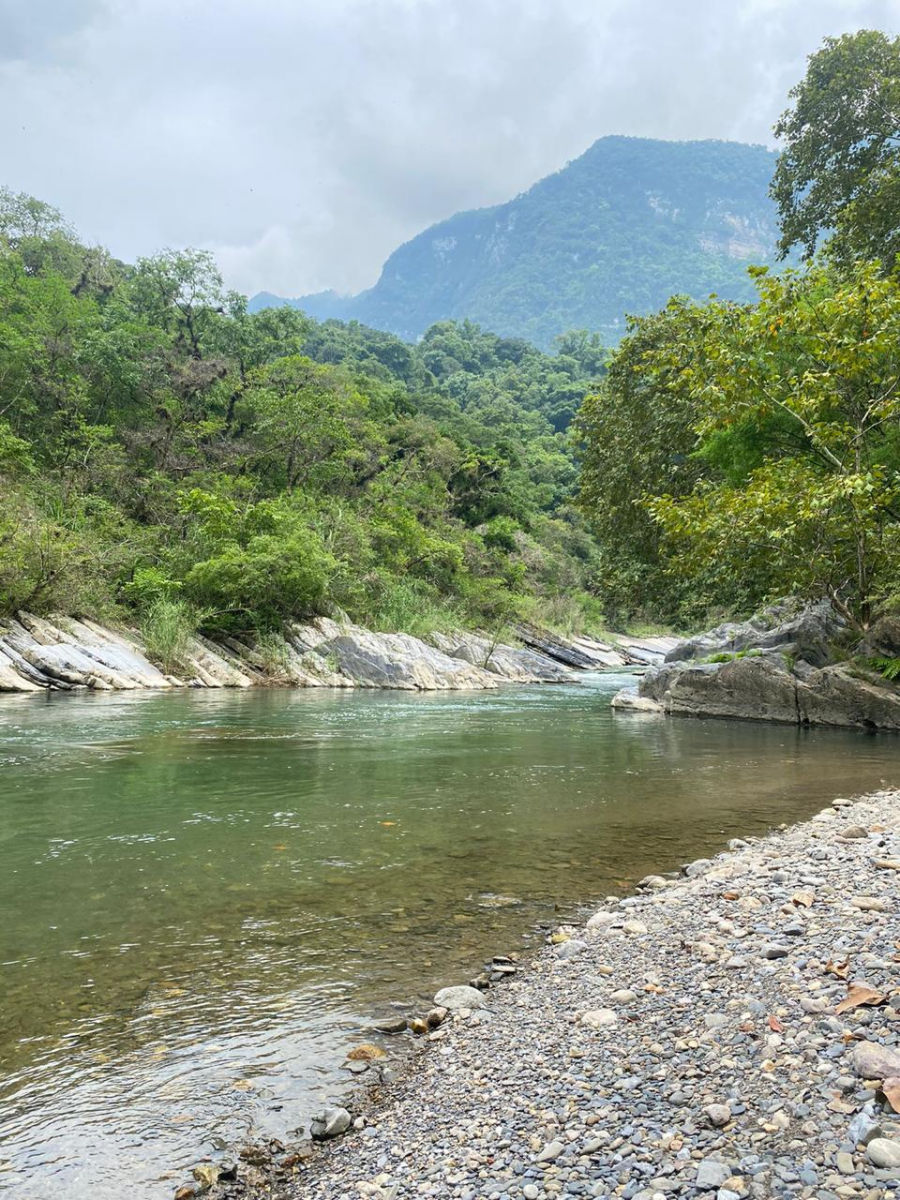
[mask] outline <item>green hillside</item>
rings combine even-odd
[[[714,292],[729,300],[753,299],[746,265],[773,262],[777,235],[774,207],[767,193],[776,157],[764,147],[717,141],[673,142],[609,136],[596,142],[585,154],[514,199],[499,206],[461,213],[424,231],[390,255],[374,288],[347,299],[330,292],[287,301],[266,293],[253,298],[251,309],[288,303],[320,319],[354,319],[412,340],[440,319],[469,319],[506,336],[524,337],[547,349],[562,332],[578,327],[599,331],[607,343],[617,342],[624,332],[624,316],[655,311],[677,292],[700,300]]]

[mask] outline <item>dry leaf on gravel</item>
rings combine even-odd
[[[784,1032],[784,1027],[780,1020],[772,1014],[768,1018],[769,1029],[773,1032],[781,1033]]]
[[[885,1096],[894,1112],[900,1113],[900,1077],[895,1076],[885,1079],[883,1082],[881,1090]]]
[[[813,905],[815,897],[813,892],[809,891],[797,891],[791,898],[794,905],[800,907],[808,908]]]
[[[835,1013],[839,1014],[863,1006],[877,1006],[883,1004],[887,998],[885,994],[863,983],[853,983],[848,985],[848,992],[846,998],[835,1007]]]
[[[824,969],[826,973],[831,974],[840,979],[847,980],[850,968],[848,958],[839,963],[829,958]]]

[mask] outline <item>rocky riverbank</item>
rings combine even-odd
[[[413,1043],[411,1069],[330,1121],[350,1131],[317,1149],[301,1145],[264,1179],[242,1160],[235,1182],[218,1181],[212,1195],[266,1195],[282,1200],[372,1200],[585,1197],[645,1200],[692,1197],[823,1200],[890,1200],[900,1195],[900,904],[900,792],[886,791],[857,800],[838,799],[807,823],[747,842],[735,841],[728,852],[689,865],[680,878],[648,877],[639,895],[611,899],[582,926],[559,928],[533,963],[484,992],[465,993],[445,1022]]]
[[[137,629],[111,629],[84,618],[55,617],[51,620],[20,612],[17,619],[0,622],[0,692],[35,692],[79,689],[130,690],[149,688],[241,688],[260,686],[379,688],[419,691],[497,688],[500,683],[569,683],[584,669],[600,670],[659,662],[677,640],[669,638],[623,639],[615,645],[586,638],[571,640],[528,627],[518,644],[504,644],[472,632],[434,633],[428,641],[400,633],[380,633],[326,618],[289,627],[275,649],[233,639],[216,643],[197,635],[180,651],[178,674],[166,673],[155,664]]]
[[[787,724],[853,727],[868,730],[900,730],[900,688],[877,670],[873,663],[900,661],[900,619],[884,618],[863,637],[853,634],[842,617],[827,602],[805,607],[787,601],[769,608],[747,622],[726,624],[678,644],[668,652],[664,663],[650,668],[635,689],[623,690],[612,702],[620,710],[676,715],[774,721]]]

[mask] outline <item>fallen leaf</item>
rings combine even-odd
[[[863,983],[850,983],[848,987],[847,997],[835,1007],[835,1013],[839,1014],[856,1008],[860,1006],[877,1006],[884,1003],[887,998],[885,994],[874,989]]]
[[[884,1080],[881,1089],[891,1107],[896,1113],[900,1113],[900,1077],[893,1076]]]
[[[740,893],[735,891],[727,891],[722,894],[723,899],[728,900],[736,900],[740,898]]]
[[[810,891],[797,891],[792,897],[792,902],[795,906],[808,908],[813,905],[815,898],[814,893]]]
[[[846,980],[849,975],[849,960],[846,959],[841,962],[836,962],[830,958],[824,968],[825,972],[831,974],[840,979]]]
[[[283,843],[278,843],[273,846],[273,849],[278,852],[282,852],[287,850],[287,845]]]
[[[643,991],[654,994],[664,994],[665,990],[663,987],[653,983],[649,983],[644,986]]]
[[[392,827],[398,823],[394,821],[389,821],[380,821],[379,824],[383,827]]]
[[[784,1027],[778,1018],[771,1014],[768,1018],[769,1029],[774,1032],[780,1033],[784,1032]]]

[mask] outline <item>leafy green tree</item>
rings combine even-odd
[[[860,258],[879,259],[888,270],[893,267],[900,245],[900,39],[872,30],[863,30],[837,38],[831,37],[809,58],[806,76],[791,91],[792,106],[779,118],[774,131],[784,146],[777,163],[771,191],[778,206],[782,233],[780,247],[782,257],[798,244],[808,259],[824,238],[835,257],[846,264]]]
[[[838,274],[819,265],[803,275],[758,276],[759,303],[754,307],[711,306],[679,388],[695,409],[694,426],[708,456],[725,461],[730,469],[699,481],[688,495],[666,494],[647,501],[648,510],[664,529],[676,569],[688,578],[714,580],[720,596],[744,592],[745,601],[787,592],[828,598],[857,626],[865,628],[900,588],[900,282],[871,263],[861,263]],[[744,451],[749,428],[758,444],[752,457]]]
[[[661,530],[642,502],[644,496],[663,491],[675,497],[689,493],[702,473],[702,465],[693,455],[698,439],[694,426],[695,402],[683,384],[700,350],[698,336],[709,314],[683,300],[673,300],[665,310],[652,316],[630,319],[627,335],[609,361],[607,377],[585,400],[575,424],[581,447],[579,502],[597,539],[602,557],[607,611],[613,620],[623,620],[637,613],[676,616],[682,603],[684,588],[665,573],[661,547]]]

